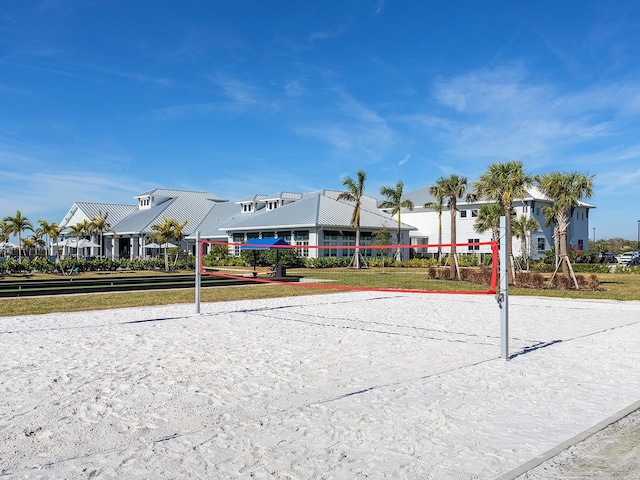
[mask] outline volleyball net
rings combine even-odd
[[[496,241],[449,244],[375,245],[291,245],[281,239],[251,239],[244,243],[232,243],[200,240],[199,274],[227,279],[234,279],[243,284],[273,284],[337,290],[369,290],[424,293],[495,294],[498,275],[498,245]]]

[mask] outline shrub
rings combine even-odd
[[[587,285],[589,289],[594,290],[598,290],[600,289],[600,285],[599,278],[594,274],[592,274],[589,278]]]
[[[468,254],[463,254],[458,256],[458,265],[461,267],[474,267],[478,265],[478,257],[474,255]]]
[[[551,282],[551,286],[558,289],[563,290],[567,290],[573,288],[573,282],[571,278],[567,276],[563,275],[555,275]]]
[[[515,282],[517,286],[529,288],[542,288],[544,285],[544,277],[540,273],[530,272],[516,272]]]
[[[307,268],[331,268],[348,267],[351,261],[351,257],[328,257],[314,258],[304,257],[304,266]]]

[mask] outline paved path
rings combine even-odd
[[[541,457],[525,464],[500,478],[504,480],[508,479],[527,480],[555,479],[572,480],[595,479],[640,480],[640,401],[612,417],[551,450]]]

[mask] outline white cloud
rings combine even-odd
[[[440,107],[435,117],[421,117],[423,125],[434,133],[451,155],[463,158],[529,158],[539,162],[557,162],[559,158],[576,158],[569,152],[573,149],[600,149],[599,143],[617,136],[622,143],[637,125],[632,118],[640,113],[640,87],[632,82],[603,85],[591,85],[577,90],[565,91],[558,85],[538,80],[521,65],[477,71],[451,78],[440,78],[434,87],[433,94]]]
[[[405,164],[410,160],[411,156],[410,154],[406,154],[405,157],[398,162],[398,165],[401,166]]]

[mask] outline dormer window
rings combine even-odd
[[[242,205],[242,212],[252,212],[253,210],[253,204],[249,203],[245,203],[243,204]]]
[[[278,208],[279,204],[280,203],[276,200],[277,201],[269,201],[267,204],[267,208],[268,210],[272,210]]]
[[[149,197],[141,197],[143,198],[139,198],[139,207],[142,208],[149,208],[151,205],[151,198]]]

